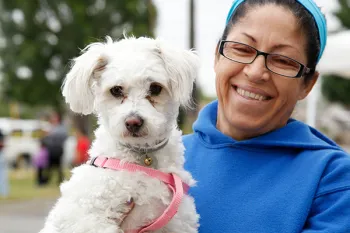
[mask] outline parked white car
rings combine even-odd
[[[14,119],[8,118],[0,118],[0,128],[5,136],[4,146],[3,151],[5,158],[11,166],[16,167],[25,165],[26,166],[31,165],[32,157],[37,153],[40,148],[40,139],[44,133],[50,131],[51,126],[47,121],[33,120]],[[75,152],[75,137],[70,136],[66,141],[64,151],[64,155],[63,160],[65,164],[69,164],[72,162]]]

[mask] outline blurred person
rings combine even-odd
[[[86,130],[85,130],[82,128],[77,128],[76,131],[76,136],[77,142],[76,149],[76,153],[73,166],[78,166],[82,164],[87,162],[89,157],[88,152],[88,151],[90,147],[90,140],[87,135]]]
[[[68,136],[67,130],[62,121],[62,115],[58,112],[54,112],[50,115],[49,120],[52,126],[52,128],[44,138],[44,142],[48,151],[49,158],[48,177],[48,182],[52,177],[54,170],[57,170],[58,180],[58,185],[62,182],[64,178],[62,160],[63,162],[64,143]]]
[[[33,160],[33,164],[36,169],[36,182],[38,186],[42,186],[46,184],[47,184],[48,181],[47,172],[49,164],[49,153],[47,147],[46,149],[45,141],[46,140],[42,139],[40,141],[40,149],[36,155],[35,155]]]
[[[8,168],[7,163],[5,157],[3,153],[4,141],[4,135],[0,129],[0,196],[3,197],[7,197],[9,193],[9,189],[8,172]]]

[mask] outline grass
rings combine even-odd
[[[35,182],[35,173],[34,169],[22,169],[20,170],[11,170],[9,173],[9,184],[10,192],[8,197],[4,198],[0,196],[0,204],[15,201],[21,201],[34,199],[57,198],[59,195],[59,188],[57,184],[57,178],[53,174],[53,178],[49,184],[45,186],[37,186]],[[65,178],[69,178],[69,172],[68,169],[65,173]]]

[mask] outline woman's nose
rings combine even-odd
[[[268,80],[270,76],[270,72],[269,71],[266,67],[265,62],[265,57],[261,55],[257,57],[256,58],[251,64],[249,64],[245,65],[243,72],[244,72],[246,76],[250,81],[259,83],[260,82],[264,82]]]

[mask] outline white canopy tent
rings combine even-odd
[[[320,73],[321,76],[327,74],[337,74],[346,77],[350,78],[350,30],[337,33],[329,36],[325,50],[323,56],[318,64],[317,69]],[[315,127],[316,123],[317,105],[317,101],[320,95],[321,91],[321,85],[319,81],[315,86],[310,94],[307,99],[307,116],[306,120],[309,125]]]
[[[330,73],[334,73],[346,76],[350,78],[350,30],[346,31],[340,32],[339,33],[331,35],[328,38],[327,44],[325,49],[324,54],[320,61],[318,65],[318,69],[321,74]]]

